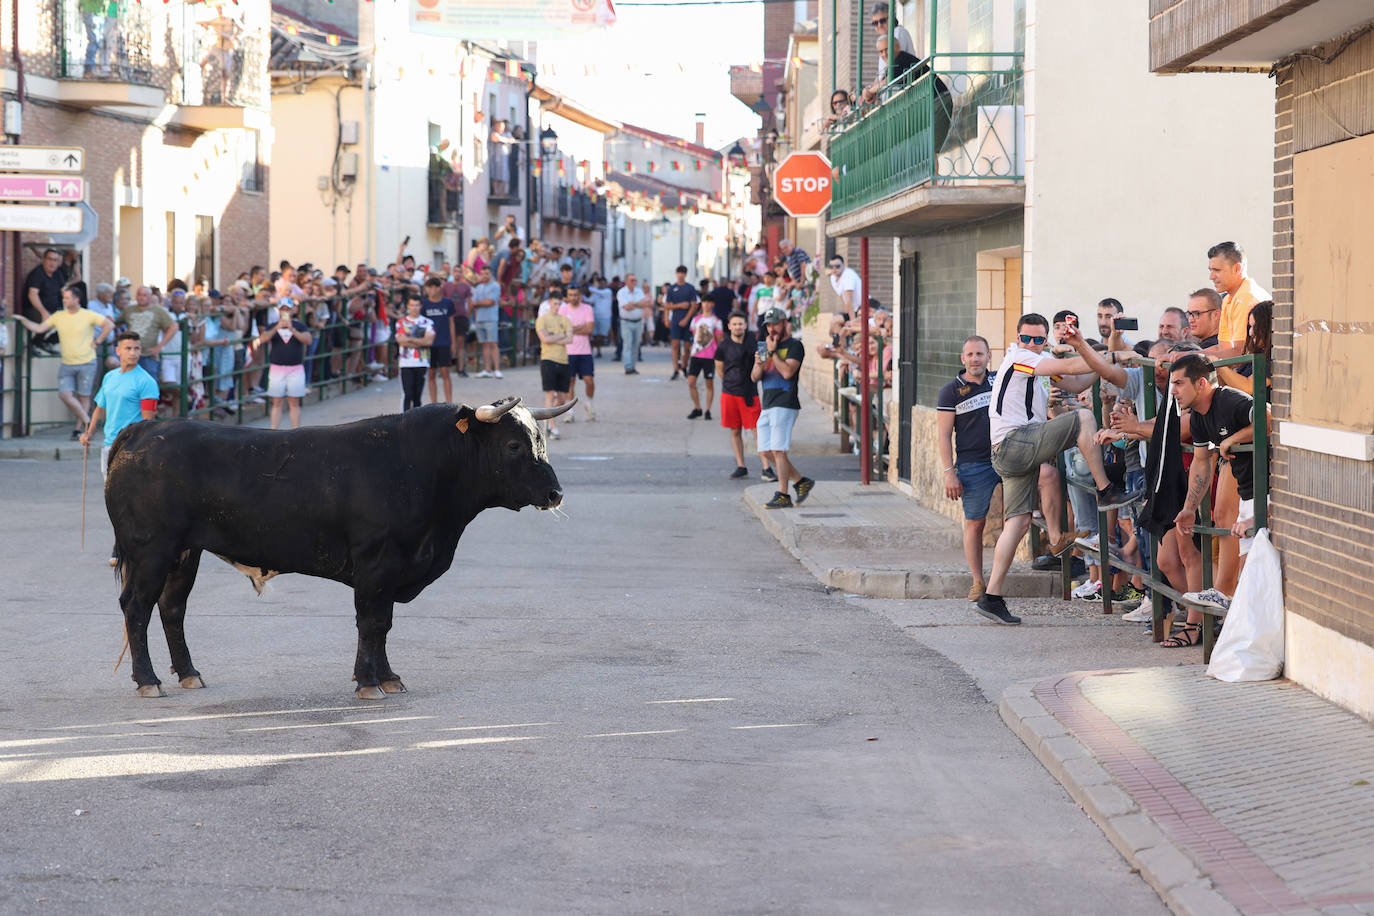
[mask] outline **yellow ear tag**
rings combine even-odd
[[[455,425],[460,433],[466,433],[468,429],[469,423],[468,418],[460,418]]]

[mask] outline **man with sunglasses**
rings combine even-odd
[[[1116,354],[1098,354],[1083,338],[1075,321],[1066,327],[1062,338],[1074,348],[1078,356],[1058,359],[1045,353],[1050,324],[1041,314],[1029,313],[1018,319],[1018,336],[1006,354],[998,370],[988,410],[993,467],[1003,482],[1004,525],[996,546],[986,592],[976,602],[977,613],[998,623],[1016,625],[1021,619],[1010,614],[1000,592],[1020,542],[1029,531],[1042,464],[1053,460],[1062,452],[1077,445],[1088,462],[1101,509],[1119,508],[1132,500],[1108,479],[1099,448],[1092,441],[1098,427],[1090,410],[1069,410],[1048,419],[1048,381],[1053,380],[1058,387],[1074,392],[1086,389],[1098,375],[1120,387],[1127,383],[1124,368],[1115,364]],[[1070,550],[1078,533],[1066,530],[1050,547],[1051,554],[1060,555]],[[1040,507],[1046,518],[1058,517],[1062,506],[1045,504]]]
[[[843,333],[845,324],[854,316],[858,314],[861,301],[862,282],[858,273],[846,265],[843,257],[837,254],[828,258],[829,278],[832,289],[840,300],[839,312],[832,316],[830,330],[833,345],[839,347],[838,337]]]

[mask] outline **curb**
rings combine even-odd
[[[1200,871],[1188,853],[1171,842],[1157,821],[1142,811],[1130,794],[1102,767],[1096,758],[1036,697],[1034,688],[1045,681],[1042,677],[1013,684],[1004,691],[999,707],[1002,719],[1107,837],[1131,866],[1151,885],[1171,911],[1182,916],[1229,916],[1240,912],[1216,890],[1208,876]]]
[[[79,445],[58,445],[36,446],[31,445],[9,448],[0,445],[0,460],[9,459],[66,460],[81,460],[84,449]]]

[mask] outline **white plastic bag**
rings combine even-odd
[[[1268,528],[1256,533],[1222,631],[1215,645],[1207,671],[1209,676],[1228,682],[1277,679],[1282,669],[1284,658],[1284,610],[1280,558],[1269,538]]]

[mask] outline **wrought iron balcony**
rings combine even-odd
[[[876,104],[865,106],[837,124],[831,131],[829,153],[835,171],[830,217],[832,222],[914,189],[958,189],[1013,186],[1022,195],[1025,149],[1022,67],[1020,54],[937,55],[934,74],[923,62],[884,87]],[[1013,196],[1002,193],[986,196],[990,206],[1006,206]],[[955,195],[977,210],[977,195]],[[931,202],[929,195],[909,202],[914,208]]]
[[[451,172],[444,174],[438,174],[431,172],[428,178],[428,208],[427,223],[432,226],[452,227],[458,225],[461,219],[462,205],[461,180]]]

